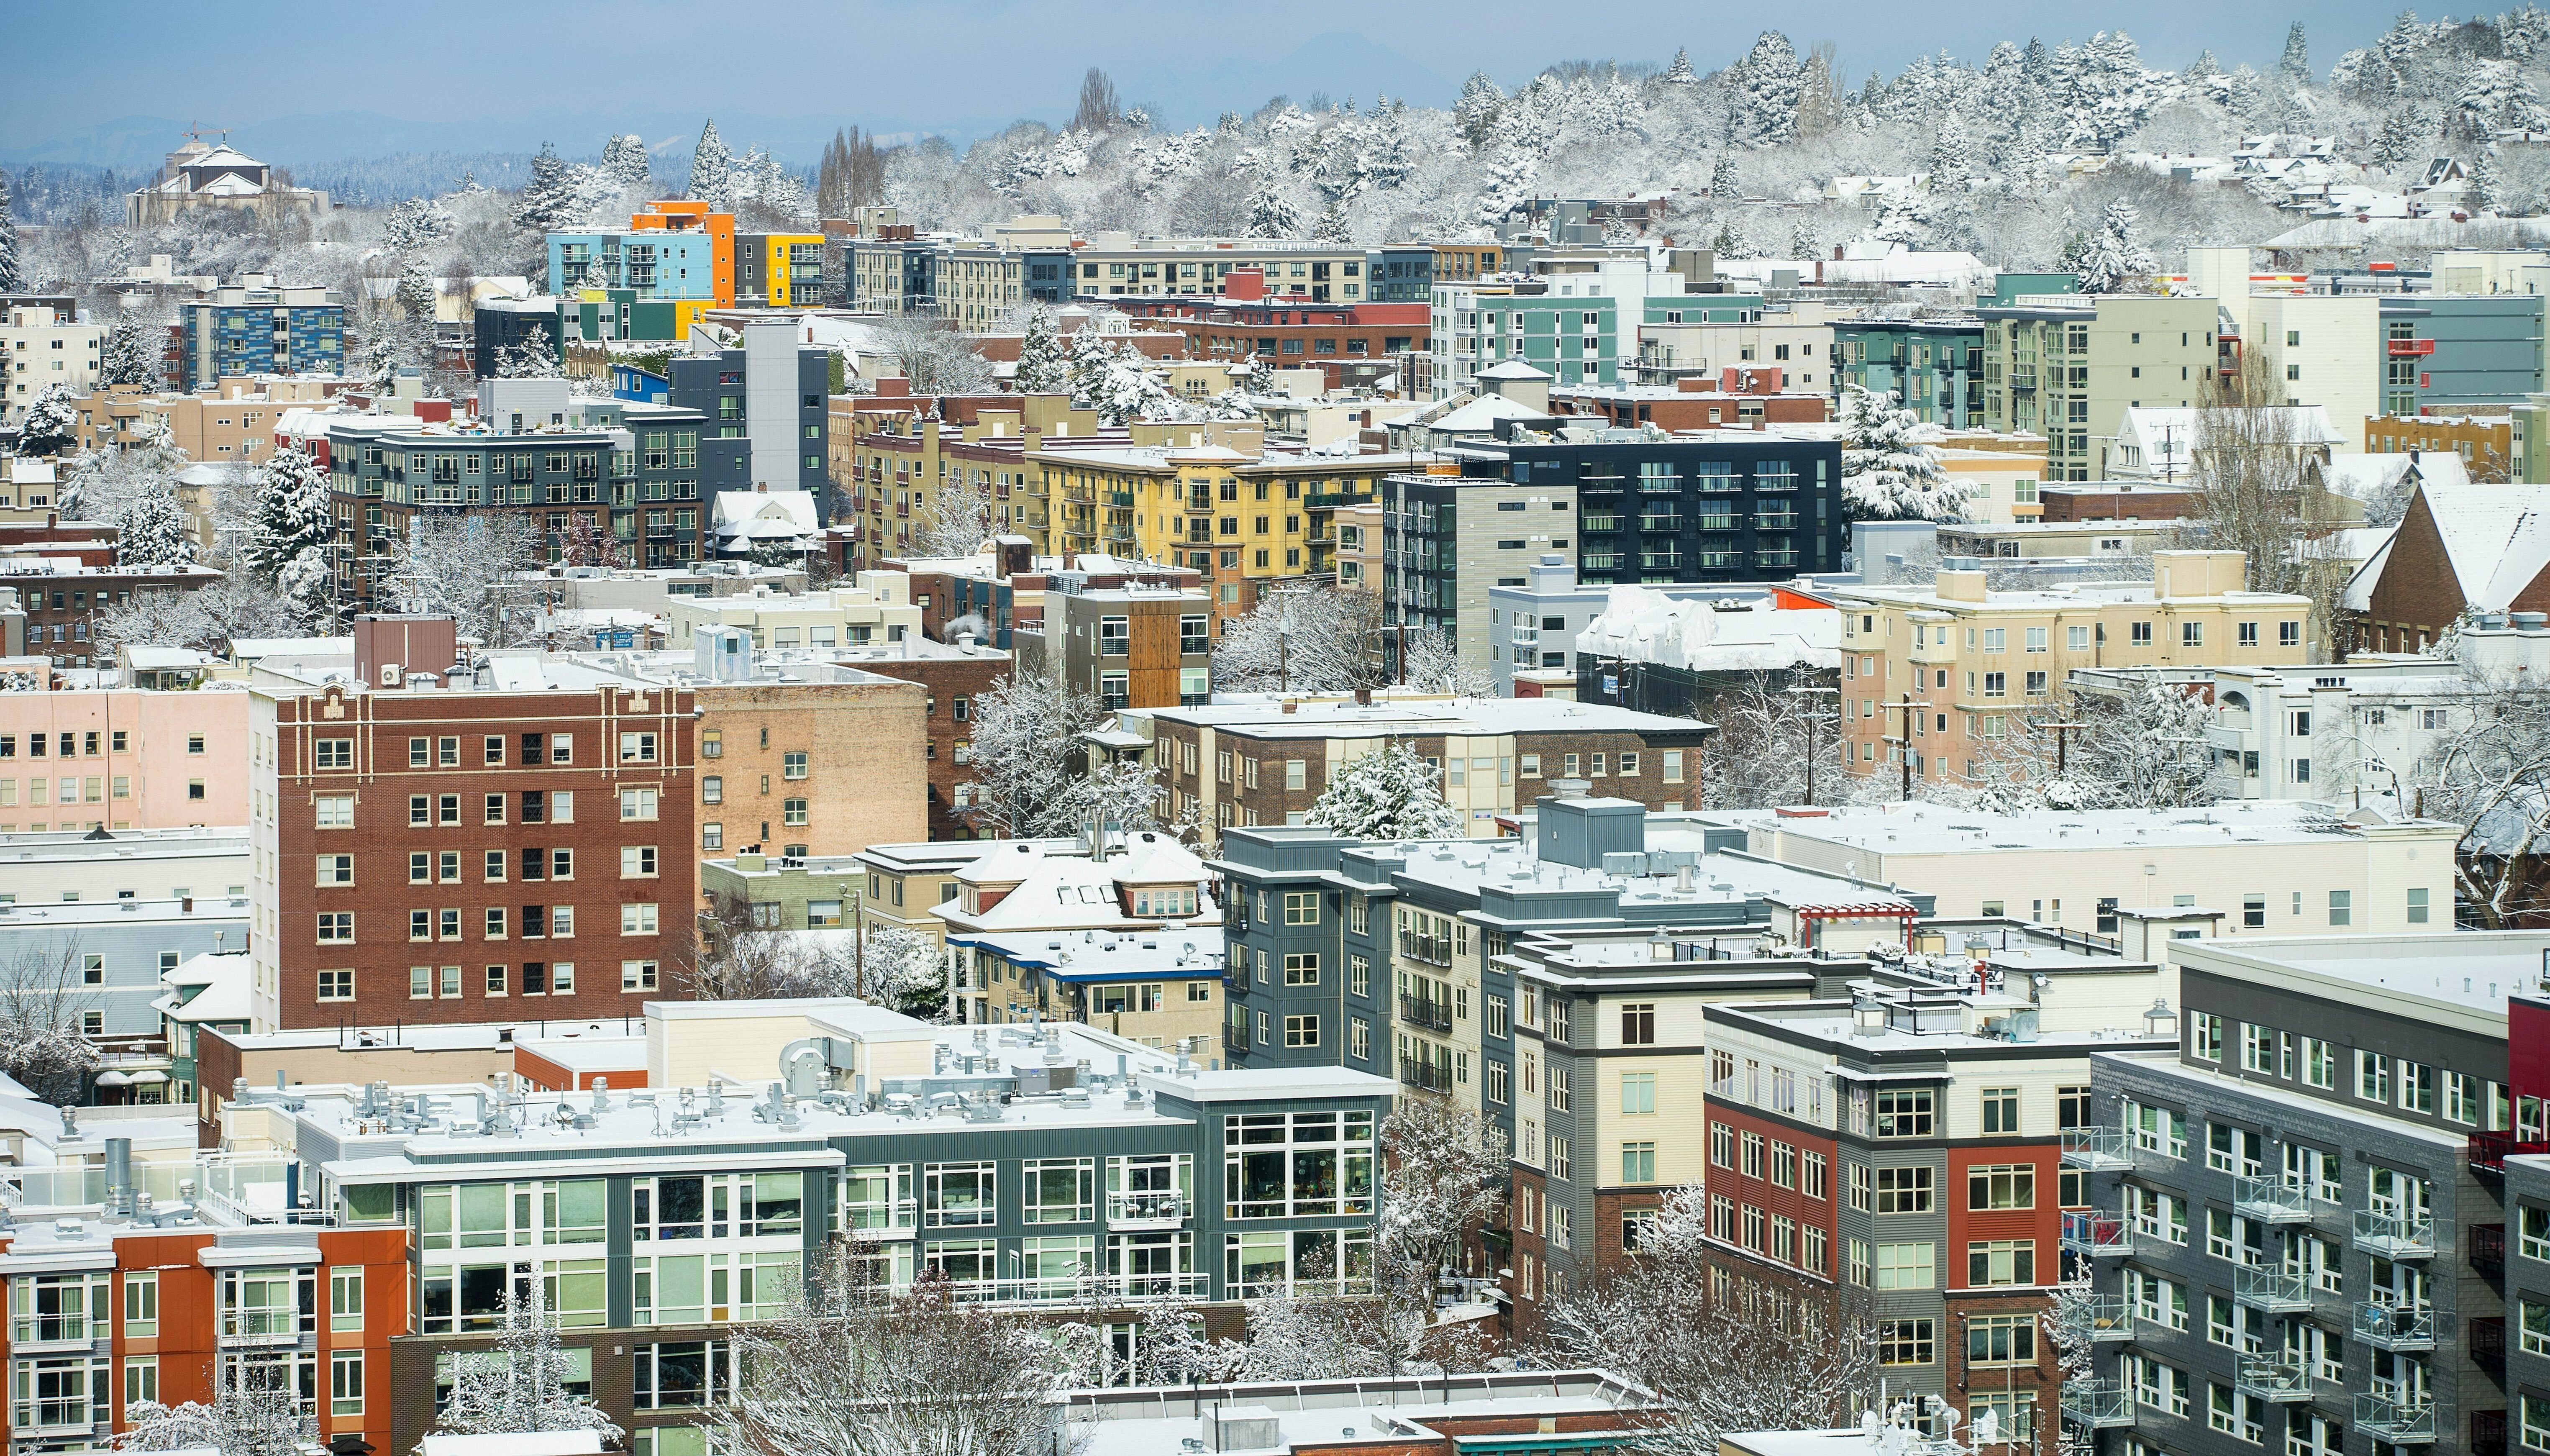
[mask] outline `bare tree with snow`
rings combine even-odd
[[[1384,626],[1379,600],[1368,592],[1283,589],[1265,593],[1250,613],[1227,624],[1214,649],[1214,681],[1220,689],[1235,692],[1337,693],[1382,686],[1387,680],[1382,659]]]
[[[1075,736],[1098,723],[1104,715],[1088,694],[1063,684],[1054,674],[1021,669],[974,698],[971,754],[976,782],[975,803],[963,813],[970,823],[1008,838],[1072,832],[1079,827],[1084,807],[1074,762],[1081,749]]]
[[[246,1362],[225,1362],[216,1377],[213,1401],[170,1406],[154,1401],[130,1402],[125,1406],[124,1428],[115,1438],[117,1449],[137,1453],[210,1450],[221,1456],[300,1456],[316,1442],[319,1427],[314,1414],[306,1412],[296,1391],[255,1378]]]
[[[438,1432],[460,1435],[487,1435],[576,1431],[594,1431],[606,1446],[616,1444],[624,1432],[596,1403],[565,1390],[570,1368],[559,1338],[560,1322],[545,1306],[539,1282],[525,1281],[506,1290],[499,1314],[498,1339],[493,1347],[452,1353],[452,1393],[437,1420]]]
[[[529,627],[528,599],[517,580],[519,573],[539,567],[546,551],[541,537],[522,515],[507,513],[467,514],[431,510],[412,519],[407,534],[392,538],[389,558],[378,587],[391,612],[453,617],[461,633],[493,647],[506,645]]]
[[[75,1106],[83,1100],[87,1078],[100,1065],[100,1054],[81,1029],[84,1015],[101,1007],[98,991],[86,983],[84,941],[75,932],[50,943],[31,942],[0,966],[0,1071],[55,1106]]]

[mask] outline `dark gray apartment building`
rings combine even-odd
[[[2416,1451],[2502,1456],[2522,1360],[2509,1361],[2504,1321],[2525,1266],[2506,1254],[2506,1226],[2526,1188],[2550,1211],[2550,1170],[2509,1152],[2544,1152],[2541,1106],[2509,1077],[2509,1019],[2550,1030],[2550,1003],[2538,1002],[2550,934],[2489,931],[2173,944],[2183,1006],[2176,1052],[2108,1052],[2093,1058],[2094,1124],[2065,1133],[2064,1164],[2091,1177],[2090,1207],[2065,1213],[2064,1260],[2095,1285],[2095,1376],[2066,1385],[2063,1413],[2109,1453],[2235,1456],[2263,1449],[2306,1456]],[[2544,1423],[2526,1445],[2550,1449],[2549,1383],[2529,1398]],[[2550,1261],[2550,1212],[2535,1213],[2536,1251]]]

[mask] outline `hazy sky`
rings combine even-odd
[[[2298,8],[2176,3],[2095,6],[1990,0],[1954,5],[1859,0],[1748,10],[1642,0],[1587,0],[1567,6],[1493,0],[1447,5],[1304,0],[1237,6],[1193,0],[1127,0],[1114,4],[950,0],[914,4],[806,0],[772,6],[631,0],[563,5],[453,0],[430,6],[124,0],[108,28],[84,5],[0,0],[13,62],[0,98],[0,146],[27,146],[135,114],[245,126],[287,116],[361,110],[419,123],[523,124],[527,149],[543,115],[735,112],[904,128],[979,129],[986,120],[1066,115],[1082,69],[1105,65],[1134,102],[1155,91],[1177,123],[1213,89],[1278,81],[1306,94],[1304,42],[1322,36],[1338,54],[1336,94],[1369,93],[1376,68],[1347,59],[1361,43],[1414,65],[1417,97],[1481,67],[1510,84],[1558,59],[1662,60],[1683,45],[1703,70],[1738,56],[1765,21],[1783,27],[1800,48],[1831,38],[1851,81],[1939,48],[1978,60],[1998,39],[2061,39],[2122,24],[2153,65],[2181,66],[2207,46],[2225,62],[2272,63]],[[2309,8],[2313,65],[2320,69],[2385,27],[2398,1],[2336,0]],[[1265,96],[1237,93],[1222,103],[1247,110]]]

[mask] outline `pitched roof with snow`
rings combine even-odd
[[[2419,491],[2466,604],[2480,609],[2501,611],[2550,564],[2550,484],[2428,484]],[[2390,557],[2388,547],[2367,562],[2366,572],[2374,571]]]
[[[763,492],[726,491],[715,495],[711,532],[723,541],[786,540],[812,535],[820,530],[813,494],[806,491],[779,491]]]
[[[1697,671],[1775,671],[1797,666],[1838,668],[1840,616],[1836,609],[1760,610],[1751,604],[1720,611],[1716,601],[1672,596],[1636,585],[1614,586],[1604,609],[1576,638],[1579,651]]]

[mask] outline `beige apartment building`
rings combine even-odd
[[[2317,660],[2321,644],[2310,638],[2310,600],[2303,595],[2246,591],[2244,555],[2238,551],[2161,551],[2152,553],[2153,580],[1992,592],[1980,571],[1939,571],[1933,586],[1856,590],[1835,598],[1841,613],[1843,751],[1853,773],[1897,772],[1909,752],[1912,775],[1973,777],[2004,740],[2025,732],[2029,716],[2054,714],[2067,697],[2067,678],[2075,668],[2126,666],[2213,667]]]
[[[2300,801],[2254,801],[2178,811],[2114,810],[2001,814],[1909,801],[1874,806],[1728,812],[1701,816],[1709,824],[1744,828],[1747,852],[1778,862],[1892,885],[1904,894],[1935,896],[1934,920],[2010,917],[2089,934],[2120,936],[2126,919],[2169,920],[2209,936],[2413,933],[2449,929],[2454,918],[2454,850],[2460,826],[2424,820],[2332,823],[2326,806]],[[2163,989],[2177,1005],[2175,985]]]
[[[751,593],[726,597],[679,597],[667,599],[667,645],[689,655],[700,633],[722,627],[748,631],[754,651],[796,648],[821,649],[898,640],[922,634],[921,610],[909,601],[909,576],[900,572],[861,571],[855,585],[791,595],[756,586]]]
[[[2217,365],[2218,303],[2213,299],[2110,294],[2107,295],[2023,295],[2013,306],[1978,309],[1985,323],[1984,371],[1985,426],[1993,432],[2041,434],[2049,442],[2044,480],[2106,479],[2108,453],[2125,409],[2144,406],[2194,406],[2212,387]]]
[[[57,315],[50,307],[16,304],[0,315],[0,419],[15,423],[47,388],[58,384],[77,394],[93,388],[98,374],[105,328]]]

